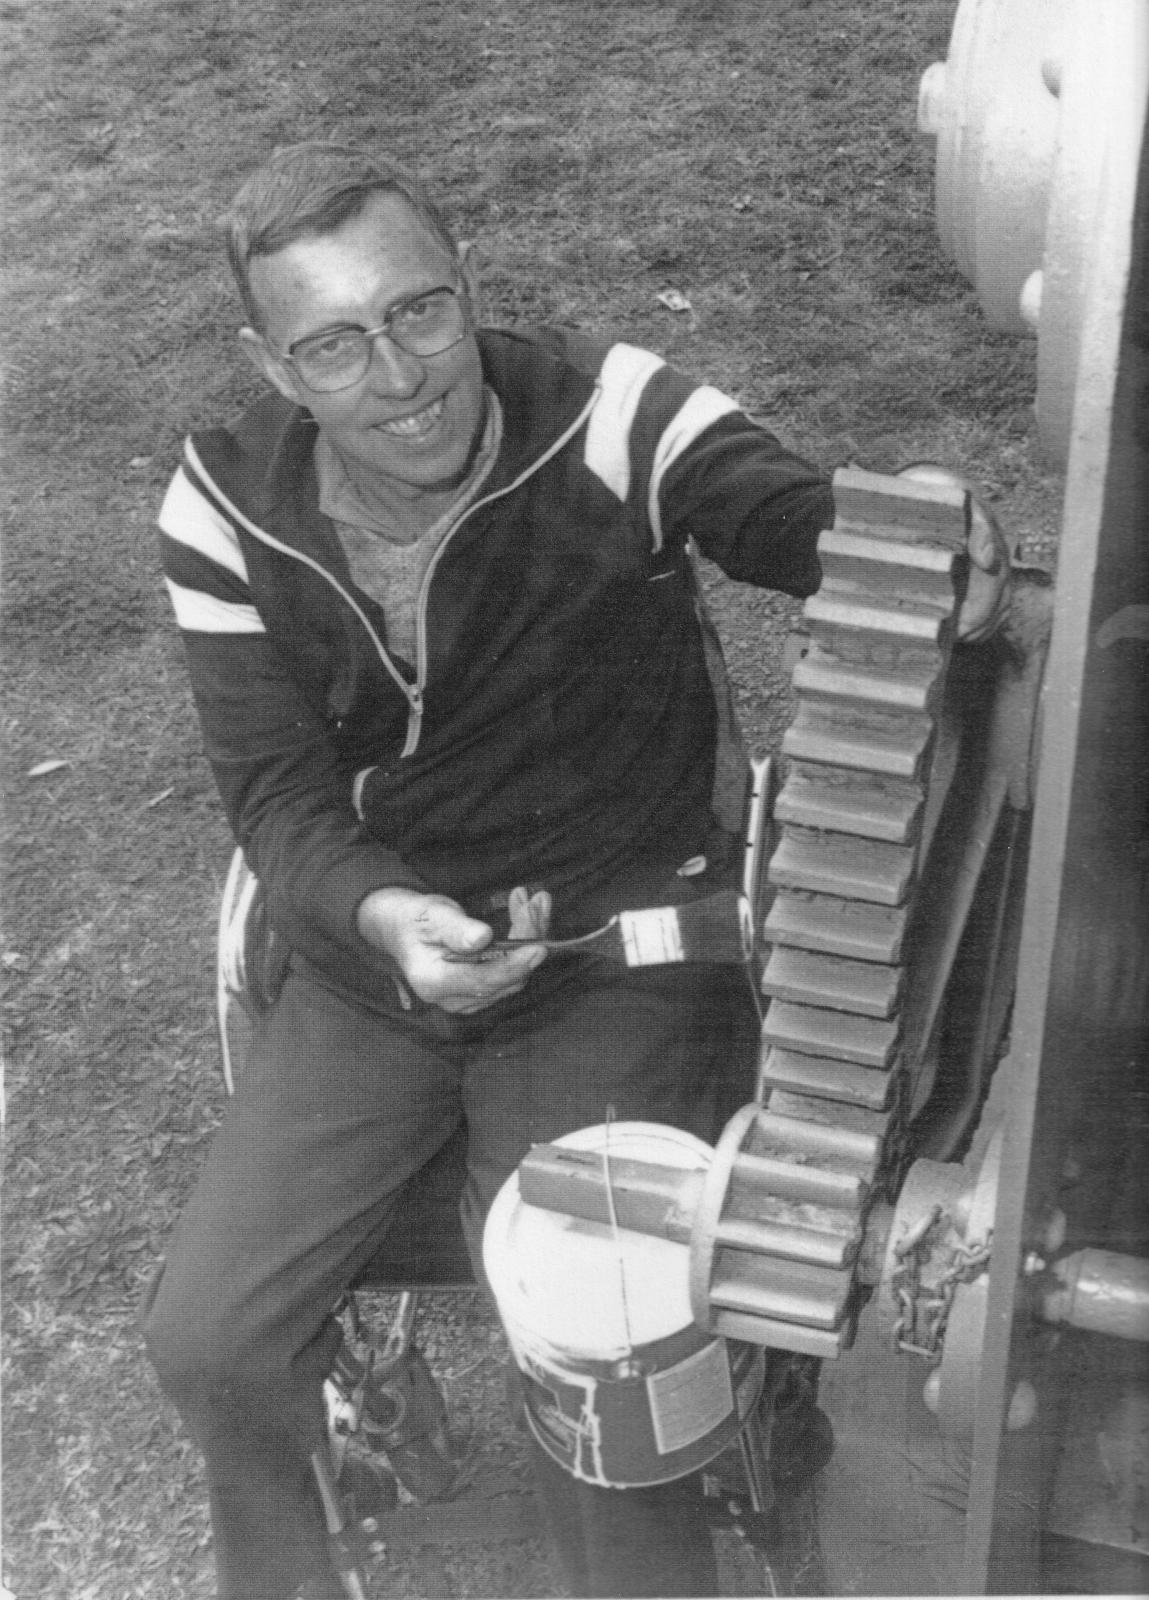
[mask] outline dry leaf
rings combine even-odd
[[[660,304],[672,311],[680,313],[685,312],[689,313],[693,309],[690,301],[678,290],[672,288],[659,293],[656,298]]]

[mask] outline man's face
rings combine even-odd
[[[395,304],[436,287],[460,283],[461,267],[400,195],[372,194],[361,212],[330,234],[302,237],[270,256],[258,257],[251,262],[251,287],[265,318],[262,334],[244,329],[243,342],[279,392],[308,407],[320,428],[355,476],[365,476],[406,499],[451,490],[464,478],[484,420],[484,394],[479,352],[473,333],[440,355],[419,357],[404,352],[383,336],[376,341],[368,373],[351,387],[334,393],[316,393],[306,387],[291,366],[278,358],[298,340],[342,326],[378,327]]]

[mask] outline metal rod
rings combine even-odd
[[[739,1435],[740,1452],[751,1505],[754,1512],[762,1516],[772,1508],[774,1501],[772,1485],[767,1465],[766,1440],[758,1407],[754,1406],[748,1414]]]
[[[611,1195],[606,1194],[600,1154],[559,1145],[540,1145],[533,1148],[519,1165],[519,1191],[521,1199],[528,1204],[610,1226],[614,1216],[620,1227],[687,1243],[704,1173],[625,1157],[611,1158]]]
[[[1042,1292],[1040,1307],[1043,1320],[1138,1342],[1149,1342],[1149,1260],[1099,1249],[1083,1249],[1053,1263],[1050,1269],[1058,1287]]]

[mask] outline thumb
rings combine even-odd
[[[455,902],[445,897],[431,897],[423,927],[429,942],[460,953],[475,952],[489,942],[491,931],[487,924],[470,916]]]

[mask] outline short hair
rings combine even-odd
[[[254,328],[261,328],[262,314],[251,289],[250,262],[254,257],[271,255],[302,236],[327,234],[359,214],[373,193],[395,193],[402,197],[453,258],[459,248],[436,206],[427,197],[417,179],[398,163],[372,156],[355,147],[327,141],[309,141],[280,148],[242,184],[224,218],[228,258],[247,317]]]

